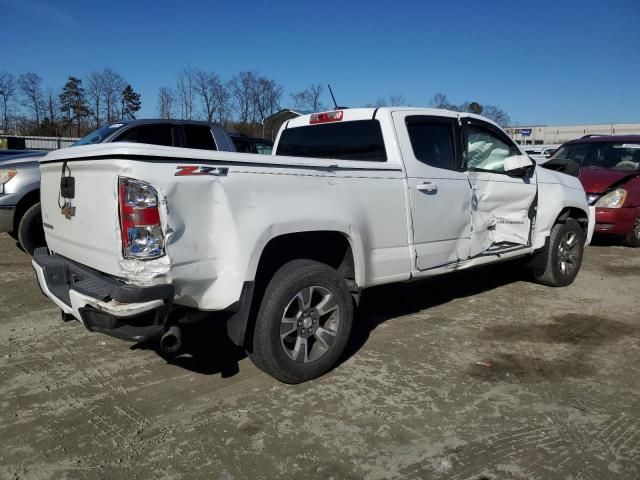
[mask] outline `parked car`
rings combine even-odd
[[[603,135],[601,136],[589,136],[568,142],[561,146],[551,159],[572,160],[580,166],[580,179],[588,196],[589,204],[596,206],[596,220],[595,233],[624,237],[629,246],[640,247],[640,135],[618,136]]]
[[[539,163],[543,163],[548,159],[556,152],[560,145],[540,145],[530,146],[526,145],[528,146],[524,146],[525,151],[528,155]]]
[[[47,153],[39,151],[30,154],[4,158],[0,162],[0,232],[11,232],[18,240],[24,250],[31,253],[38,247],[44,245],[44,238],[40,208],[40,174],[38,157]],[[220,125],[196,121],[160,120],[129,120],[110,124],[96,130],[74,143],[74,147],[99,143],[122,142],[131,142],[166,146],[212,150],[235,151],[234,143]]]
[[[229,133],[230,136],[236,148],[236,152],[246,153],[250,153],[268,155],[272,154],[273,143],[269,140],[260,138],[250,137],[246,135],[238,133]]]
[[[0,149],[0,161],[5,159],[2,157],[12,157],[18,155],[37,154],[43,151],[39,150],[16,149]],[[45,153],[47,152],[42,152]]]
[[[499,126],[480,116],[434,109],[399,108],[337,110],[293,118],[278,134],[274,155],[261,157],[239,153],[191,151],[131,144],[78,147],[52,152],[41,159],[43,217],[48,248],[36,249],[33,263],[41,289],[68,316],[78,319],[91,330],[134,341],[155,340],[166,353],[180,350],[182,321],[225,321],[230,340],[246,348],[256,365],[282,382],[297,383],[319,376],[336,365],[346,345],[362,290],[376,285],[415,280],[517,258],[526,258],[536,280],[545,285],[564,286],[573,282],[580,268],[584,247],[589,241],[594,223],[579,179],[535,165]]]

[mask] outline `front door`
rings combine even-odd
[[[423,270],[454,263],[467,259],[469,254],[471,229],[471,188],[466,174],[463,170],[462,144],[460,137],[460,129],[457,117],[435,117],[400,111],[392,113],[407,174],[411,212],[411,222],[415,260],[415,269]]]
[[[467,148],[467,165],[468,175],[472,188],[472,228],[470,257],[512,249],[531,245],[530,234],[535,217],[535,210],[537,203],[537,183],[534,169],[529,175],[512,176],[505,172],[505,158],[520,155],[520,151],[510,138],[499,129],[488,123],[472,118],[466,121],[463,131]]]

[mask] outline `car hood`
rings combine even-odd
[[[14,156],[10,156],[0,159],[0,168],[6,168],[24,166],[31,163],[38,164],[39,158],[45,155],[48,152],[44,152],[38,153],[25,154]]]
[[[613,186],[621,185],[625,183],[629,180],[640,175],[640,172],[629,171],[598,168],[582,168],[580,172],[580,179],[586,192],[591,193],[603,193]]]

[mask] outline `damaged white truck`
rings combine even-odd
[[[77,147],[54,152],[41,159],[43,223],[48,247],[36,250],[33,263],[42,291],[58,305],[66,317],[74,317],[90,330],[133,341],[156,341],[166,353],[180,349],[180,327],[185,317],[225,322],[232,342],[245,348],[256,365],[282,382],[297,383],[322,375],[337,364],[348,340],[361,290],[377,285],[415,280],[525,256],[536,280],[550,286],[570,285],[580,269],[584,246],[590,241],[595,221],[578,178],[535,165],[497,125],[480,116],[443,110],[399,108],[347,109],[303,116],[287,122],[278,133],[273,157],[125,143]]]

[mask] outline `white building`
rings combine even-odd
[[[565,126],[535,125],[522,125],[507,127],[506,131],[517,143],[525,145],[550,145],[559,144],[591,134],[618,135],[640,135],[640,123],[626,124],[621,124],[611,123],[609,124],[583,125]]]

